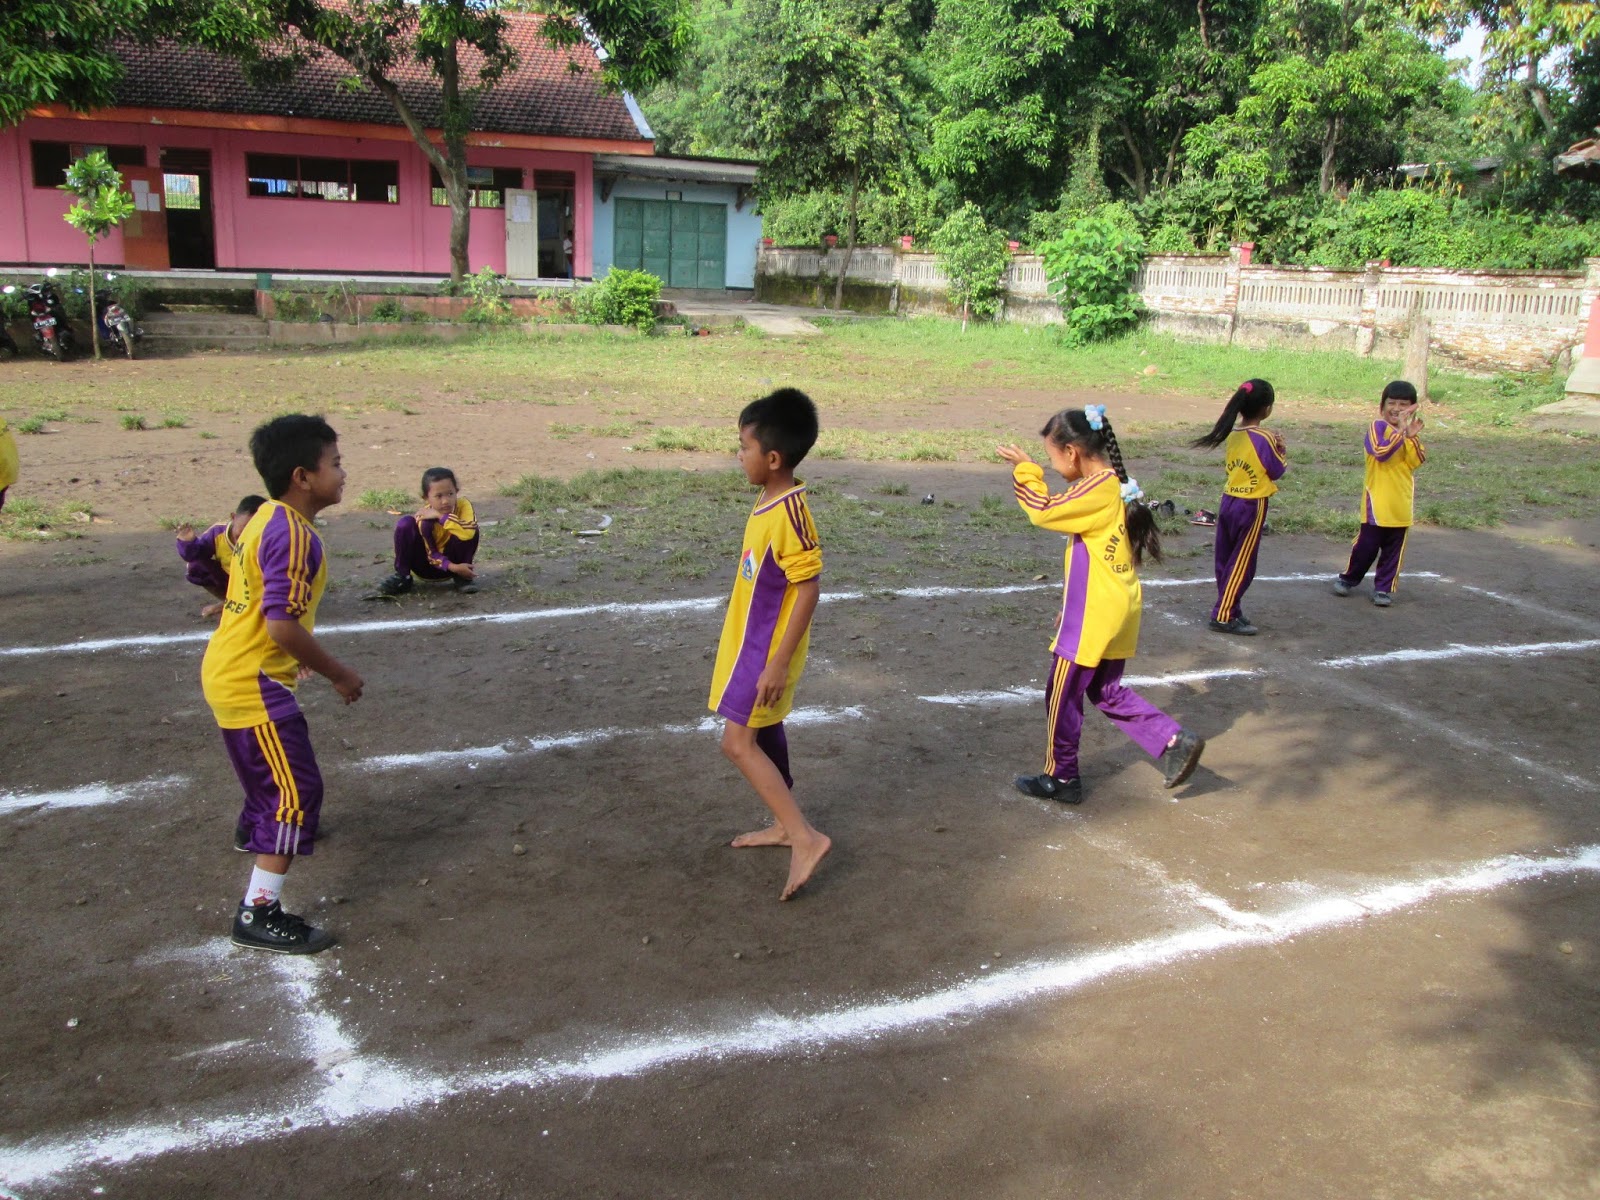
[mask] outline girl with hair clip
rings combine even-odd
[[[1067,535],[1063,600],[1052,647],[1046,695],[1050,730],[1043,773],[1016,778],[1015,786],[1026,795],[1076,804],[1082,800],[1078,755],[1085,697],[1161,765],[1167,789],[1179,786],[1195,771],[1205,742],[1120,682],[1126,665],[1136,650],[1143,601],[1137,570],[1145,556],[1160,562],[1159,532],[1137,482],[1128,478],[1116,436],[1102,404],[1055,413],[1041,431],[1050,463],[1071,486],[1063,493],[1049,494],[1042,469],[1017,445],[997,446],[998,455],[1013,466],[1014,491],[1020,506],[1035,525]]]
[[[1214,550],[1217,596],[1210,621],[1212,631],[1253,637],[1259,630],[1242,613],[1242,597],[1253,579],[1270,496],[1278,490],[1277,481],[1286,469],[1286,446],[1281,436],[1260,426],[1273,410],[1276,395],[1269,381],[1250,378],[1234,392],[1212,430],[1190,444],[1195,448],[1224,447],[1226,479],[1217,517]]]

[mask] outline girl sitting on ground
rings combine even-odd
[[[414,589],[416,579],[431,581],[449,580],[457,591],[468,593],[477,591],[473,561],[479,545],[478,527],[471,502],[461,496],[453,470],[434,466],[423,473],[421,484],[422,505],[416,513],[400,516],[394,530],[394,571],[377,586],[377,596],[397,597]]]

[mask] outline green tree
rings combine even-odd
[[[1011,259],[1004,231],[990,229],[977,205],[969,202],[949,217],[932,238],[936,255],[949,280],[949,300],[961,308],[963,332],[966,328],[969,312],[991,317],[999,312],[1003,300],[1002,279]]]
[[[162,31],[163,7],[148,0],[7,0],[0,4],[0,128],[19,122],[31,108],[59,102],[81,112],[111,104],[123,70],[111,46],[117,37],[146,36]]]
[[[519,60],[506,35],[506,9],[541,13],[543,34],[555,46],[574,46],[591,34],[605,46],[604,79],[612,87],[640,89],[672,72],[689,38],[689,0],[524,0],[503,4],[490,0],[364,0],[356,5],[339,0],[179,0],[204,9],[204,18],[189,25],[186,37],[244,60],[257,80],[283,79],[318,54],[332,54],[352,69],[345,84],[352,89],[370,88],[386,98],[440,177],[451,207],[451,280],[458,285],[469,275],[468,244],[471,209],[466,167],[467,137],[474,127],[476,105]],[[400,71],[413,64],[425,68],[438,84],[443,117],[437,143],[396,83]]]
[[[94,246],[97,241],[105,236],[136,210],[132,198],[121,190],[122,177],[111,164],[103,151],[94,151],[69,166],[62,189],[73,194],[77,199],[64,215],[66,221],[85,235],[88,242],[89,321],[93,351],[96,360],[101,357],[98,314],[95,298]]]
[[[846,254],[835,285],[834,307],[841,307],[844,280],[858,239],[861,191],[891,182],[906,168],[913,136],[910,13],[905,0],[747,0],[745,12],[764,36],[752,42],[724,91],[728,105],[747,114],[749,143],[764,157],[760,186],[764,195],[781,198],[814,189],[838,189],[846,194]]]
[[[1143,256],[1143,246],[1137,235],[1107,216],[1085,217],[1064,231],[1058,239],[1041,247],[1048,289],[1057,300],[1066,318],[1068,341],[1079,344],[1101,340],[1131,328],[1139,319],[1142,303],[1131,287]]]
[[[658,153],[747,158],[756,152],[746,139],[750,133],[744,117],[729,103],[724,92],[757,31],[752,27],[745,0],[700,0],[695,9],[689,46],[679,70],[639,99],[655,135]]]

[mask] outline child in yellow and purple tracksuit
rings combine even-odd
[[[1390,606],[1397,586],[1414,509],[1414,473],[1427,459],[1420,437],[1423,421],[1417,409],[1418,395],[1413,384],[1399,379],[1385,386],[1380,402],[1381,417],[1373,422],[1365,434],[1366,463],[1360,528],[1353,543],[1347,567],[1334,581],[1333,592],[1346,597],[1362,580],[1376,559],[1372,603],[1379,607]]]

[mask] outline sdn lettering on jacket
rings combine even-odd
[[[1131,569],[1131,564],[1117,561],[1119,552],[1126,537],[1126,527],[1119,525],[1117,531],[1108,540],[1102,555],[1103,559],[1115,574],[1127,574]]]

